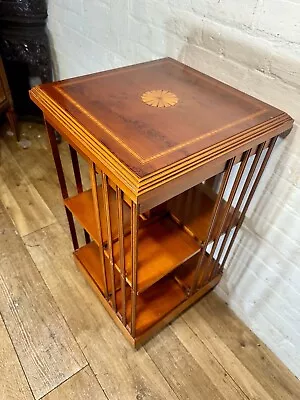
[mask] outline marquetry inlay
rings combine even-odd
[[[141,99],[142,97],[142,101],[148,105],[153,107],[164,108],[176,105],[178,102],[178,97],[173,93],[167,90],[151,90],[153,91],[148,91],[142,94]]]

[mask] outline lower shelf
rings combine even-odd
[[[220,274],[211,280],[203,287],[199,288],[193,296],[187,297],[182,282],[188,283],[191,270],[185,267],[183,271],[175,277],[173,273],[163,278],[145,291],[137,296],[136,307],[136,333],[135,338],[131,336],[129,331],[122,323],[119,316],[122,315],[122,293],[120,289],[120,278],[119,273],[115,270],[116,286],[116,298],[117,314],[112,308],[109,301],[104,298],[104,282],[99,255],[99,248],[95,242],[91,242],[74,252],[74,258],[77,265],[84,274],[90,284],[115,322],[120,328],[127,339],[133,346],[137,348],[143,344],[172,320],[209,291],[220,281]],[[127,321],[131,321],[131,288],[127,284],[126,291],[126,311]],[[111,287],[109,269],[105,260],[108,282],[108,286],[109,292]],[[179,275],[183,281],[179,283]]]
[[[185,301],[186,297],[180,286],[178,284],[172,277],[168,277],[161,280],[146,291],[137,297],[136,318],[136,336],[138,337],[142,335],[150,328],[161,320],[180,304]],[[128,288],[126,295],[127,300],[126,309],[127,320],[130,320],[131,305],[130,296],[130,288]],[[121,291],[118,291],[116,301],[117,299],[117,306],[118,310],[121,310],[122,304],[122,300]]]
[[[75,251],[74,256],[76,263],[80,269],[87,273],[101,291],[104,294],[104,278],[100,262],[99,248],[95,242],[91,242]],[[104,257],[105,261],[105,265],[107,276],[107,280],[108,292],[111,293],[111,276],[109,266],[106,257]],[[120,276],[117,272],[115,275],[115,285],[117,289],[120,287]]]
[[[167,277],[158,282],[145,292],[137,297],[137,313],[136,328],[137,336],[139,336],[166,315],[179,304],[185,300],[185,294],[173,278]],[[96,243],[92,242],[74,252],[75,261],[84,272],[88,274],[103,294],[104,292],[104,280],[99,259],[99,250]],[[130,320],[131,305],[130,288],[128,285],[126,295],[127,300],[126,309],[127,319]],[[117,309],[120,311],[122,306],[122,301],[121,292],[119,289],[116,294]],[[109,272],[108,264],[106,260],[106,270],[108,274],[108,290],[110,291],[111,286],[110,282],[111,276]],[[117,270],[115,274],[117,288],[120,288],[120,277]]]
[[[189,260],[180,266],[176,271],[174,275],[177,282],[183,287],[187,290],[191,289],[194,280],[195,274],[195,270],[198,260],[199,255],[193,257]],[[219,273],[219,267],[215,267],[215,273],[213,274],[214,265],[213,260],[209,262],[208,254],[206,254],[202,263],[201,267],[201,271],[202,281],[199,285],[200,288],[205,285],[209,280],[209,278],[212,279]]]

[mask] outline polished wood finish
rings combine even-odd
[[[141,293],[195,254],[199,252],[199,247],[196,241],[181,229],[170,217],[166,216],[153,223],[141,228],[138,233],[138,244],[139,248],[138,269],[137,292]],[[131,240],[130,235],[125,237],[124,246],[126,275],[127,283],[132,287],[132,274],[131,267],[132,263],[131,250]],[[120,248],[118,240],[114,245],[115,265],[120,271]]]
[[[106,288],[105,283],[106,281],[108,293],[111,293],[111,278],[109,265],[108,260],[104,257],[104,269],[99,267],[99,248],[95,242],[90,242],[84,246],[74,252],[74,257],[77,264],[80,263],[80,268],[85,268],[87,272],[91,277],[99,289],[105,294]],[[120,284],[119,278],[116,284],[116,288],[119,288]]]
[[[226,167],[226,171],[224,172],[220,188],[214,207],[211,217],[210,224],[206,238],[202,246],[199,256],[194,274],[194,278],[193,283],[191,289],[191,295],[196,291],[198,285],[202,283],[202,279],[206,272],[206,270],[202,267],[208,245],[212,238],[212,234],[219,218],[220,218],[221,205],[223,201],[223,196],[225,192],[226,187],[229,181],[229,179],[235,159],[230,159],[228,162],[228,166]]]
[[[47,118],[65,136],[72,139],[79,148],[88,147],[89,156],[113,181],[120,180],[123,190],[123,184],[133,200],[170,180],[177,179],[184,173],[188,178],[187,173],[218,158],[230,159],[229,153],[238,151],[243,143],[249,146],[259,136],[265,135],[269,138],[290,129],[293,121],[287,114],[180,63],[171,59],[164,59],[133,66],[45,85],[32,89],[31,99],[44,111]],[[160,88],[166,87],[178,96],[179,100],[175,106],[166,108],[150,107],[141,101],[140,97],[145,91]]]
[[[99,257],[98,262],[100,262],[100,266],[98,266],[102,271],[102,276],[104,285],[104,293],[107,300],[109,299],[108,282],[107,271],[104,254],[103,235],[102,228],[102,224],[100,211],[99,200],[99,195],[97,183],[97,177],[96,168],[94,163],[90,163],[89,169],[90,175],[90,179],[92,187],[92,191],[93,205],[94,213],[90,214],[94,216],[96,222],[97,232],[96,236],[98,245]]]
[[[195,268],[197,264],[198,258],[196,254],[195,256],[190,259],[179,267],[175,272],[174,277],[176,280],[183,288],[188,295],[190,293],[193,285],[195,274]],[[206,283],[214,278],[221,273],[218,268],[215,272],[214,269],[215,265],[213,261],[209,259],[209,254],[205,253],[201,266],[204,274],[204,278],[202,282],[198,284],[198,288],[204,287]],[[210,275],[210,279],[205,279]]]
[[[238,231],[242,224],[246,214],[248,208],[255,192],[257,185],[258,185],[263,173],[271,154],[276,142],[277,138],[278,137],[274,137],[271,141],[267,152],[265,156],[262,164],[260,168],[253,184],[250,192],[247,198],[246,204],[244,206],[237,226],[231,239],[222,263],[222,268],[223,268],[231,249],[238,232]]]
[[[104,214],[106,221],[107,242],[106,244],[108,257],[109,261],[109,265],[111,277],[111,281],[112,293],[111,295],[112,299],[112,306],[114,311],[116,311],[116,305],[115,282],[114,259],[112,246],[113,246],[112,236],[111,217],[111,210],[109,198],[108,182],[107,177],[103,172],[102,174],[102,186],[103,190],[102,191],[104,207]],[[102,242],[101,245],[102,247]]]
[[[83,187],[80,170],[78,156],[76,151],[70,146],[69,147],[71,157],[74,175],[75,180],[78,194],[82,193],[83,191]],[[85,240],[87,244],[88,243],[90,242],[90,237],[87,231],[84,229]]]
[[[218,216],[218,220],[220,221],[220,225],[217,231],[217,233],[213,243],[213,245],[208,258],[208,263],[211,263],[215,256],[217,260],[213,261],[216,265],[209,273],[204,281],[208,282],[214,274],[216,269],[219,267],[218,263],[226,243],[227,242],[223,241],[221,249],[216,257],[215,255],[217,247],[220,242],[221,235],[224,231],[225,226],[230,229],[230,223],[227,222],[230,217],[230,211],[233,201],[235,197],[243,175],[249,159],[251,153],[251,149],[244,153],[244,155],[241,162],[235,179],[233,183],[227,203],[223,215]]]
[[[137,297],[136,312],[136,328],[135,337],[138,338],[149,329],[171,312],[175,308],[185,300],[185,296],[180,287],[172,277],[161,280],[153,287]],[[127,319],[130,320],[131,305],[130,296],[130,290],[128,287],[128,299],[126,311]],[[117,296],[117,304],[121,304],[121,300],[120,296]]]
[[[119,261],[121,281],[121,285],[122,311],[121,310],[122,316],[122,321],[124,326],[126,326],[126,320],[127,322],[126,313],[126,272],[125,263],[124,240],[124,213],[123,194],[121,190],[117,186],[116,193],[117,198],[118,216],[118,232],[119,254]]]
[[[5,112],[8,121],[10,126],[11,131],[13,132],[19,142],[20,137],[19,132],[17,125],[17,120],[16,115],[14,111],[14,108],[11,94],[6,75],[3,63],[0,56],[0,113]]]
[[[213,288],[221,278],[225,262],[271,153],[277,137],[291,130],[293,120],[286,113],[262,102],[171,59],[165,59],[40,86],[31,90],[31,98],[43,110],[75,251],[75,261],[99,295],[102,302],[129,342],[137,348],[159,330]],[[54,136],[54,128],[69,142],[77,195],[69,197],[59,152]],[[83,188],[77,152],[84,158],[89,166],[91,190]],[[86,244],[80,248],[73,215],[84,229]],[[228,191],[228,199],[223,198]]]
[[[78,221],[99,245],[98,229],[94,213],[90,211],[93,210],[93,203],[92,190],[87,190],[78,195],[68,198],[64,200],[65,205],[72,213]],[[101,222],[103,233],[102,241],[107,242],[107,223],[104,211],[103,201],[99,201],[99,213],[101,217]],[[130,208],[124,203],[124,229],[127,234],[130,230]],[[116,239],[118,235],[118,219],[116,213],[113,211],[111,221],[112,235],[113,239]],[[109,188],[109,198],[110,206],[114,211],[117,206],[115,191],[111,188]],[[98,185],[98,195],[100,199],[103,197],[102,190],[102,185]]]
[[[48,135],[53,157],[61,190],[61,194],[64,200],[68,198],[68,190],[64,174],[60,156],[56,139],[55,132],[52,126],[45,120],[45,125]],[[79,245],[73,216],[71,212],[65,206],[65,209],[70,229],[70,233],[71,233],[74,250],[78,249]]]
[[[216,198],[215,192],[212,191],[210,187],[206,184],[200,183],[202,184],[194,186],[194,187],[178,196],[175,197],[168,202],[167,206],[171,214],[171,216],[176,222],[182,226],[184,230],[194,237],[198,241],[202,244],[205,240],[208,232]],[[211,240],[214,240],[220,227],[220,223],[224,214],[226,206],[226,201],[222,200],[220,206],[220,220],[217,220],[215,225],[211,234]],[[225,231],[235,210],[234,208],[231,208],[228,216],[221,231]],[[235,213],[233,224],[237,222],[239,213]]]
[[[14,209],[6,208],[13,223],[9,237],[12,251],[7,251],[7,260],[16,263],[16,255],[22,247],[16,243],[23,244],[17,275],[11,273],[3,274],[4,257],[0,263],[2,288],[12,287],[25,291],[32,299],[29,307],[27,302],[18,303],[20,308],[31,315],[33,307],[42,315],[40,319],[34,322],[36,329],[30,331],[30,339],[39,334],[40,341],[32,341],[28,347],[27,336],[14,334],[10,320],[15,321],[15,308],[8,308],[5,300],[2,309],[4,326],[0,327],[1,344],[0,379],[0,398],[7,400],[34,400],[30,388],[39,385],[44,388],[46,396],[62,399],[85,398],[102,399],[102,389],[96,390],[95,384],[90,377],[82,378],[87,366],[77,372],[63,369],[62,380],[56,380],[62,372],[62,365],[70,365],[69,352],[61,351],[57,359],[53,355],[62,337],[73,336],[86,361],[109,400],[127,400],[147,398],[163,400],[223,398],[235,400],[262,399],[283,400],[295,400],[300,398],[300,382],[264,344],[233,314],[225,303],[219,299],[214,291],[210,293],[157,335],[137,352],[131,349],[119,330],[74,265],[71,240],[67,232],[67,223],[59,197],[60,192],[51,154],[43,127],[39,124],[23,123],[21,133],[30,133],[32,144],[24,153],[13,137],[5,136],[1,138],[1,146],[9,162],[8,171],[0,167],[0,201],[9,199]],[[70,193],[76,191],[68,145],[65,141],[59,147]],[[27,274],[20,274],[25,265],[25,260],[32,259],[31,267],[41,278],[29,294]],[[52,220],[40,218],[39,224],[34,224],[27,202],[33,201],[34,214],[42,216],[48,211],[52,216]],[[36,373],[36,358],[32,354],[44,355],[41,349],[51,356],[51,369],[46,362],[39,362],[39,373]],[[82,167],[82,180],[86,188],[89,181],[89,169],[79,160]],[[56,320],[60,314],[66,322],[66,329],[61,336]],[[53,328],[49,334],[41,335],[47,322],[54,318]],[[41,308],[42,297],[50,301],[52,307]],[[1,224],[1,239],[7,235],[7,224]],[[27,318],[23,318],[28,331],[32,322]],[[27,201],[17,202],[28,190]],[[28,226],[28,234],[24,236],[24,226]],[[45,386],[45,378],[54,385]],[[16,187],[16,181],[22,181],[22,186]],[[14,290],[10,294],[16,296]]]

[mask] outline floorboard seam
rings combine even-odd
[[[154,360],[148,352],[145,346],[141,347],[144,348],[145,352],[147,353],[149,357],[156,367],[166,383],[174,394],[177,399],[179,400],[180,398],[175,392],[166,378],[163,374],[162,372]]]
[[[109,397],[103,388],[97,377],[97,376],[94,371],[92,367],[90,366],[92,365],[89,365],[90,369],[91,369],[92,373],[96,380],[99,384],[99,385],[101,388],[103,392],[103,393],[108,400],[109,400]]]
[[[40,275],[42,279],[49,291],[64,320],[68,327],[75,341],[83,355],[87,363],[88,364],[82,368],[86,368],[88,366],[89,366],[104,394],[108,400],[109,400],[109,397],[103,388],[95,373],[88,360],[84,352],[73,333],[65,317],[55,299],[47,283],[44,279],[35,262],[32,260]],[[168,386],[177,399],[179,399],[179,398],[172,388],[169,383],[147,351],[144,346],[145,353],[146,352],[150,359],[153,363]],[[46,396],[42,396],[44,397],[36,400],[41,400]],[[61,227],[61,224],[57,221],[56,223],[60,225]],[[27,235],[22,238],[23,239],[25,239]],[[26,247],[26,243],[24,242],[24,243]],[[48,225],[51,226],[52,224]],[[80,371],[76,372],[77,373]]]
[[[25,246],[33,247],[34,246],[27,245],[24,241],[25,238],[26,240],[26,237],[39,231],[49,227],[59,222],[57,220],[56,218],[52,212],[51,210],[50,210],[55,220],[55,221],[50,223],[50,224],[44,226],[36,229],[37,230],[31,231],[33,232],[26,233],[26,235],[21,236],[19,232],[18,233],[21,238],[22,239]],[[13,219],[12,222],[14,223]],[[14,225],[15,227],[15,224]]]
[[[42,280],[49,291],[50,294],[58,309],[70,332],[74,340],[82,354],[86,362],[86,365],[81,368],[80,370],[75,373],[76,374],[83,369],[89,366],[91,368],[92,372],[94,375],[105,396],[109,399],[109,398],[105,392],[101,384],[97,378],[86,356],[84,351],[78,342],[77,339],[74,334],[65,317],[64,314],[59,306],[56,301],[51,291],[51,290],[44,279],[42,274],[36,264],[32,258],[30,254],[29,254]],[[26,248],[26,244],[23,240],[23,242]],[[51,226],[52,224],[48,225]],[[60,224],[57,222],[56,222],[56,223]],[[43,398],[39,399],[40,400]]]
[[[6,331],[13,348],[13,349],[15,353],[20,366],[23,373],[26,381],[28,385],[28,387],[32,395],[32,398],[36,400],[37,400],[33,392],[31,387],[24,369],[18,354],[18,352],[17,352],[14,344],[10,334],[6,325],[5,319],[4,319],[2,314],[0,310],[0,317],[2,320]]]
[[[41,397],[36,399],[37,400],[42,400],[51,393],[57,389],[62,385],[64,384],[79,373],[83,371],[83,370],[89,366],[88,364],[87,364],[70,376],[60,383],[55,387]]]
[[[215,356],[206,345],[205,343],[200,337],[186,321],[183,317],[183,319],[184,321],[192,331],[194,334],[203,344],[215,360],[228,375],[239,388],[244,395],[246,399],[251,400],[251,399],[244,391],[238,383],[229,372]],[[244,366],[249,372],[252,375],[250,371]]]
[[[88,366],[89,366],[89,363],[85,355],[77,341],[77,340],[72,331],[69,325],[66,320],[65,316],[63,315],[62,311],[56,301],[48,285],[40,271],[35,262],[32,258],[26,247],[27,246],[23,239],[22,237],[22,239],[23,243],[29,256],[39,275],[42,281],[45,285],[49,292],[49,296],[51,297],[59,312],[61,317],[64,321],[69,330],[70,336],[74,338],[73,339],[82,355],[85,361],[85,365],[84,365],[80,367],[78,363],[78,365],[80,368],[75,374],[77,373]],[[36,232],[43,229],[44,228],[39,228]],[[62,384],[63,382],[58,385],[58,386]],[[46,396],[44,394],[44,396],[42,398]],[[48,225],[51,226],[52,224]],[[42,399],[40,398],[41,399],[36,399],[38,400]]]

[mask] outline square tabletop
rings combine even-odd
[[[102,157],[111,158],[122,164],[128,171],[140,180],[159,171],[178,165],[184,161],[193,160],[194,156],[211,149],[214,157],[218,157],[218,151],[231,150],[239,145],[239,141],[246,140],[250,141],[260,132],[265,132],[269,129],[292,120],[287,114],[242,92],[170,58],[158,60],[43,85],[32,90],[31,97],[46,113],[56,112],[77,124],[81,128],[72,132],[74,136],[83,135],[91,146],[98,147]]]

